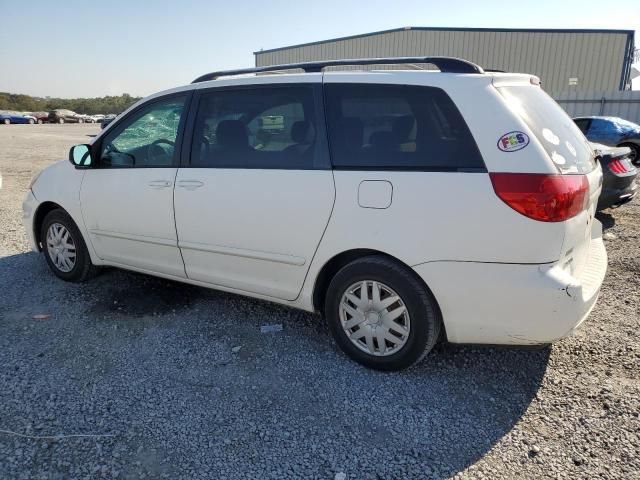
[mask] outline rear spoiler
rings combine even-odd
[[[542,84],[540,78],[534,75],[521,73],[507,73],[484,71],[492,77],[492,83],[495,87],[518,86],[541,86]]]

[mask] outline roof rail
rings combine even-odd
[[[220,77],[256,73],[279,72],[296,69],[302,69],[305,73],[320,72],[326,67],[341,66],[384,65],[413,64],[431,64],[435,66],[443,73],[460,73],[481,74],[485,72],[481,67],[469,61],[453,57],[437,56],[431,57],[398,57],[376,58],[350,59],[329,60],[277,65],[222,71],[212,72],[201,76],[195,79],[192,83],[197,83],[216,79]]]

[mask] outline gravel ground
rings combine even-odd
[[[31,176],[54,159],[65,158],[69,145],[85,141],[99,128],[93,125],[29,125],[0,127],[0,170],[4,180],[0,198],[0,479],[168,478],[173,479],[228,478],[341,478],[343,472],[348,479],[406,478],[640,478],[640,341],[637,334],[640,311],[640,200],[600,216],[608,231],[609,270],[598,305],[577,334],[550,347],[536,350],[441,345],[420,365],[406,372],[386,374],[362,368],[339,353],[320,317],[259,301],[116,270],[107,270],[86,285],[63,284],[49,272],[41,255],[30,253],[21,224],[21,202]],[[282,332],[260,333],[261,325],[283,323]]]

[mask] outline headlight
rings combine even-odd
[[[29,184],[28,188],[31,190],[33,186],[41,174],[42,172],[42,170],[40,171],[34,175]]]

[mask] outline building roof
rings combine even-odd
[[[397,28],[360,34],[329,39],[274,48],[255,51],[254,55],[315,45],[333,42],[373,36],[384,34],[409,30],[428,31],[457,31],[480,32],[502,32],[525,33],[591,33],[626,34],[633,44],[634,30],[589,29],[532,29],[522,28],[518,29],[500,28],[472,28],[458,27],[454,28],[442,27],[415,27],[409,26],[407,27]]]

